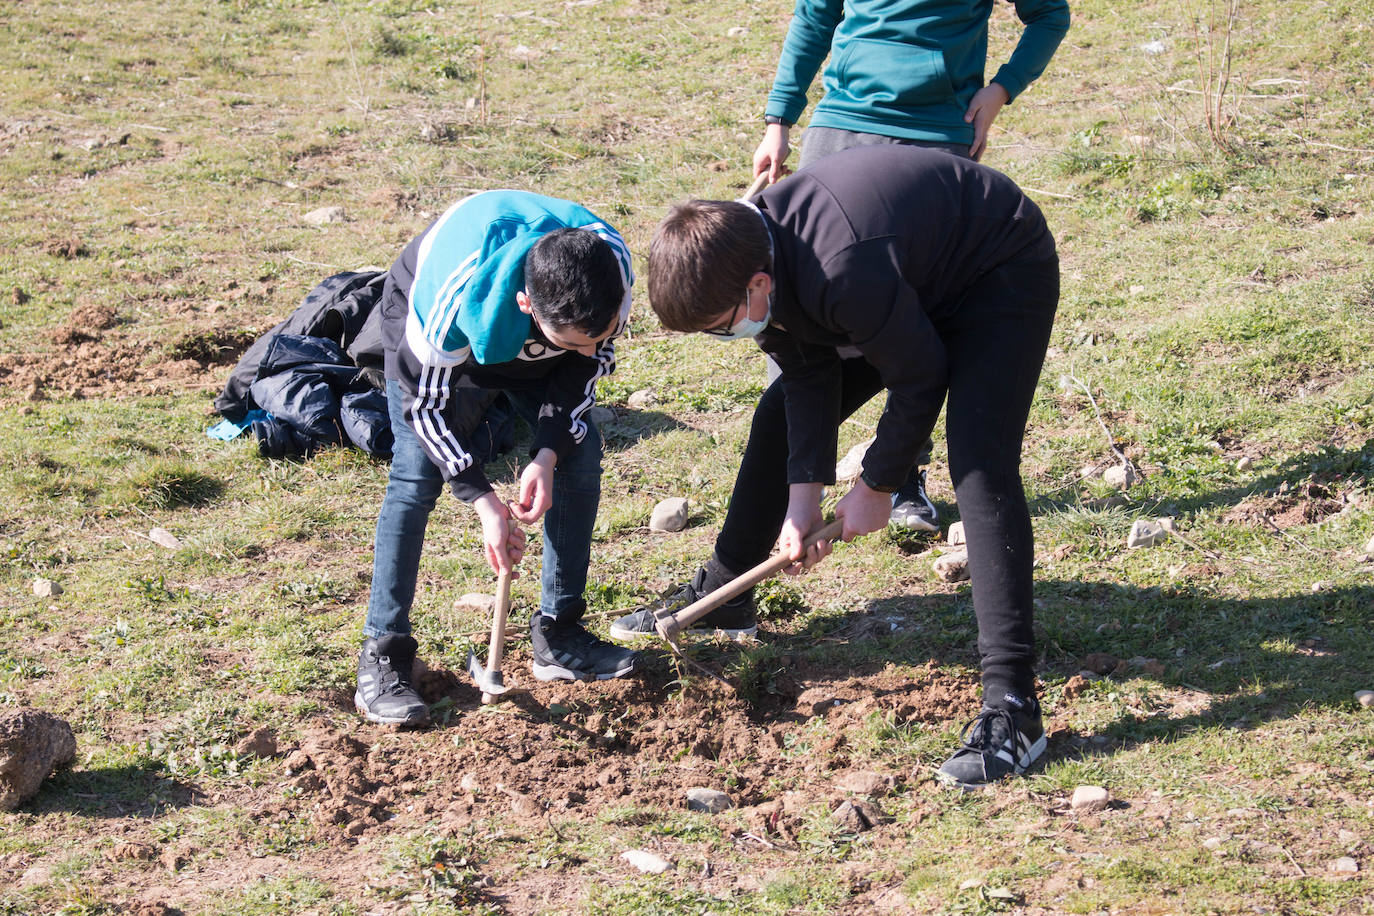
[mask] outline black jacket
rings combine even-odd
[[[788,483],[833,483],[840,415],[840,347],[855,347],[880,373],[889,397],[864,463],[865,478],[874,484],[897,487],[904,479],[938,415],[946,391],[949,366],[938,329],[941,319],[957,310],[963,293],[987,272],[1006,263],[1055,260],[1055,246],[1039,208],[1007,177],[988,167],[938,151],[908,146],[884,145],[851,149],[825,158],[766,190],[756,201],[774,240],[772,322],[755,340],[781,367],[789,437]]]

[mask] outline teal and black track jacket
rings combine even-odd
[[[497,190],[478,193],[456,203],[407,246],[388,272],[382,303],[387,377],[398,382],[404,396],[404,414],[426,452],[457,497],[469,503],[492,489],[461,430],[454,427],[452,403],[456,389],[541,390],[545,393],[530,455],[548,446],[561,458],[587,435],[586,412],[594,405],[596,381],[615,370],[614,341],[629,321],[633,277],[630,254],[618,231],[578,204],[522,191]],[[595,358],[561,349],[544,339],[529,316],[520,311],[514,295],[524,288],[524,258],[539,238],[562,227],[591,230],[611,245],[620,265],[625,292],[615,333],[598,347]]]

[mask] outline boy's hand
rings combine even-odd
[[[774,183],[788,173],[784,163],[789,153],[789,128],[780,124],[769,124],[766,129],[764,138],[756,150],[753,162],[753,172],[755,176],[767,171],[769,175],[769,184]]]
[[[835,514],[837,519],[843,521],[842,538],[847,542],[859,536],[879,530],[887,526],[891,511],[891,495],[871,488],[861,480],[837,503]]]
[[[525,524],[535,524],[552,505],[552,485],[553,471],[556,464],[556,452],[547,448],[541,448],[536,456],[521,474],[519,489],[519,501],[510,504],[510,512],[516,519]]]
[[[975,161],[979,161],[986,148],[987,138],[991,125],[1002,109],[1009,101],[1009,93],[1000,85],[993,81],[976,92],[964,117],[965,122],[973,124],[975,132],[975,138],[969,152],[971,158]]]
[[[515,567],[522,560],[525,550],[526,536],[524,530],[511,523],[509,509],[494,492],[487,492],[473,503],[482,525],[485,557],[492,570],[498,574],[509,571],[514,579],[518,577]]]
[[[824,522],[820,507],[823,484],[790,484],[789,489],[789,504],[778,542],[780,552],[796,561],[784,570],[788,575],[798,575],[808,570],[831,553],[832,547],[829,541],[818,542],[804,552],[803,547],[807,535],[819,528]]]

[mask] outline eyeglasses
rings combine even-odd
[[[729,318],[722,324],[709,328],[703,329],[702,333],[714,336],[728,337],[733,333],[733,329],[736,322],[736,316],[741,308],[738,304],[732,311]],[[747,314],[750,296],[750,291],[747,286],[742,304]]]

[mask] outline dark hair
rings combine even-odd
[[[741,302],[748,280],[758,271],[768,269],[769,245],[767,230],[756,212],[745,204],[727,201],[690,200],[675,206],[657,227],[650,246],[648,262],[648,288],[651,306],[665,327],[679,331],[700,331],[710,326],[724,312]]]
[[[555,329],[568,328],[593,336],[602,334],[618,314],[626,292],[620,264],[610,244],[593,232],[581,229],[563,228],[544,235],[531,249],[525,259],[525,290],[539,318]]]

